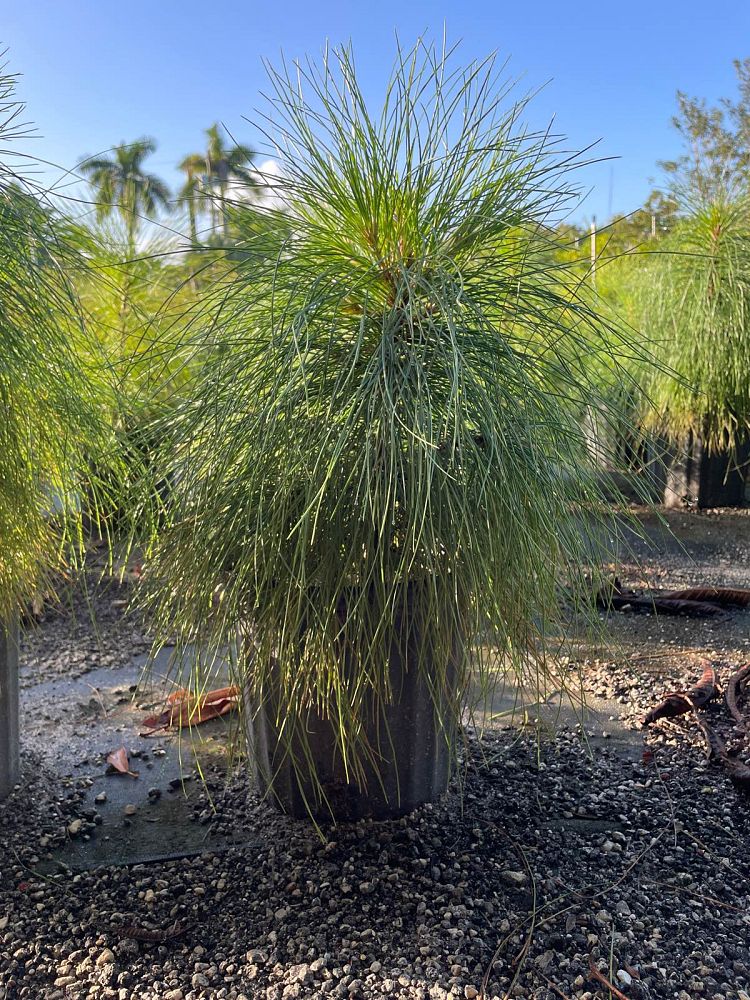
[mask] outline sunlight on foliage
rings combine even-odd
[[[190,392],[157,429],[171,491],[150,544],[144,588],[161,638],[197,643],[206,652],[193,680],[200,687],[213,658],[237,638],[240,680],[255,702],[279,691],[281,735],[291,749],[311,705],[336,722],[341,753],[355,778],[370,749],[363,742],[362,716],[389,702],[388,652],[412,628],[424,636],[415,668],[426,674],[438,701],[449,705],[446,733],[473,670],[486,678],[498,655],[537,684],[565,630],[560,585],[576,607],[587,608],[591,584],[583,574],[618,533],[589,462],[580,416],[590,404],[606,406],[588,376],[594,356],[607,354],[607,370],[622,378],[617,355],[629,349],[615,327],[603,320],[580,293],[575,269],[555,254],[554,223],[575,196],[567,176],[576,162],[550,134],[528,132],[521,123],[527,101],[514,100],[493,58],[462,69],[453,55],[421,43],[397,57],[380,114],[365,103],[349,48],[327,52],[323,63],[271,69],[267,133],[275,143],[287,210],[259,209],[244,241],[229,253],[227,276],[206,290],[185,334],[203,363]]]
[[[76,349],[85,336],[67,271],[75,255],[50,205],[7,164],[16,153],[11,144],[26,133],[19,121],[23,109],[14,98],[14,79],[6,73],[0,77],[0,140],[4,144],[0,166],[0,490],[0,615],[32,596],[47,570],[63,568],[80,542],[81,483],[90,455],[102,448],[104,440],[97,400]]]
[[[690,432],[713,449],[734,448],[750,431],[750,205],[744,196],[729,198],[723,195],[692,210],[661,245],[659,254],[642,256],[628,278],[631,316],[640,324],[652,342],[652,349],[662,368],[647,369],[643,375],[644,392],[651,404],[644,414],[644,422],[677,444]]]

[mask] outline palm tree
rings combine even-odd
[[[177,168],[187,175],[185,182],[178,193],[178,202],[186,205],[188,211],[191,243],[195,247],[197,243],[197,216],[205,197],[205,192],[203,180],[207,172],[206,165],[206,159],[200,154],[194,153],[187,156],[181,161]]]
[[[144,160],[156,151],[156,142],[153,138],[143,137],[131,143],[122,143],[114,147],[111,155],[89,158],[82,163],[81,172],[87,177],[95,191],[97,220],[101,221],[118,210],[126,226],[128,251],[132,257],[135,250],[140,222],[143,217],[154,218],[160,208],[169,207],[170,192],[166,184],[156,175],[145,173],[143,167]]]
[[[218,190],[218,194],[224,235],[228,236],[228,219],[226,207],[227,190],[231,179],[238,179],[249,185],[255,184],[250,169],[256,153],[246,145],[239,144],[227,145],[220,123],[215,123],[206,130],[208,144],[205,156],[206,174],[212,184]]]

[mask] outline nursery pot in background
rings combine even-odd
[[[681,507],[694,505],[699,508],[726,507],[743,507],[746,502],[746,467],[750,457],[750,443],[746,440],[739,442],[733,451],[725,450],[709,452],[700,437],[689,433],[674,450],[667,472],[664,501],[666,507]]]
[[[20,772],[19,751],[19,707],[18,684],[18,641],[19,637],[18,616],[14,614],[4,620],[0,619],[0,800],[6,797],[18,781]]]
[[[435,801],[446,791],[450,775],[453,746],[458,730],[458,685],[466,638],[457,631],[446,654],[450,662],[436,665],[429,655],[430,625],[421,608],[418,585],[411,583],[395,614],[391,635],[381,640],[388,643],[387,666],[392,698],[385,704],[372,693],[365,696],[360,716],[369,752],[360,761],[359,780],[346,771],[332,722],[312,709],[302,715],[292,738],[280,739],[277,722],[286,716],[272,672],[270,688],[261,703],[247,705],[247,735],[254,776],[261,792],[267,793],[280,809],[295,818],[352,821],[367,817],[382,819],[402,815],[427,802]],[[342,673],[350,681],[358,668],[354,652],[342,642]],[[441,693],[434,692],[427,675],[445,677]],[[346,615],[346,599],[341,600],[339,615]]]

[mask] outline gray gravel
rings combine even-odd
[[[534,739],[502,731],[486,737],[480,751],[473,739],[463,782],[444,802],[392,823],[339,827],[322,843],[307,825],[280,817],[249,796],[240,778],[217,799],[211,827],[244,821],[259,838],[252,852],[230,851],[156,865],[103,869],[45,880],[29,873],[45,852],[36,843],[36,830],[46,828],[41,800],[29,811],[25,794],[0,807],[0,829],[15,840],[18,856],[6,856],[0,902],[0,979],[7,998],[113,997],[184,998],[398,997],[422,1000],[474,996],[487,980],[487,997],[602,996],[589,974],[589,957],[631,997],[735,997],[750,985],[750,876],[747,805],[692,746],[671,735],[651,737],[654,762],[625,761],[605,747],[589,760],[574,733],[561,733],[538,760]],[[163,943],[142,943],[122,936],[123,925],[165,929],[178,920],[188,923],[184,935]],[[49,809],[75,810],[79,789]],[[19,833],[16,826],[26,810],[30,820]]]
[[[57,677],[78,677],[103,666],[116,666],[129,661],[136,655],[148,652],[149,644],[137,616],[124,614],[132,593],[134,574],[129,572],[122,580],[104,576],[104,564],[101,559],[98,571],[93,565],[86,577],[59,591],[55,599],[47,598],[35,616],[30,613],[24,624],[20,679],[21,690],[31,688],[42,681],[48,681]]]
[[[590,974],[590,961],[631,1000],[658,998],[737,1000],[740,990],[750,991],[750,808],[744,799],[705,757],[697,728],[688,719],[656,725],[645,737],[652,753],[641,760],[604,740],[586,753],[578,732],[564,731],[541,745],[525,730],[501,729],[486,733],[481,743],[469,732],[461,772],[446,800],[397,821],[340,826],[320,838],[310,826],[279,816],[254,797],[241,773],[227,782],[217,769],[194,805],[193,821],[206,827],[206,854],[157,864],[102,868],[77,874],[54,871],[50,853],[78,818],[86,835],[96,836],[95,801],[85,778],[64,783],[27,756],[22,789],[0,807],[0,836],[6,848],[0,866],[0,999],[81,997],[150,1000],[341,998],[399,998],[403,1000],[514,996],[548,1000],[610,996]],[[586,663],[588,689],[619,702],[630,725],[668,689],[694,682],[698,642],[684,624],[614,619],[624,652]],[[716,664],[724,680],[737,662],[750,614],[727,617],[728,641],[717,625]],[[211,846],[239,824],[246,829],[253,848],[220,850]],[[151,943],[132,939],[127,928],[166,930],[176,924],[182,935]],[[670,551],[669,573],[697,584],[701,566],[691,575]],[[731,734],[719,703],[709,711],[728,739]]]

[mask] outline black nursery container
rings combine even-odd
[[[277,700],[272,691],[261,705],[247,706],[247,734],[257,785],[286,813],[299,819],[312,817],[318,821],[354,821],[367,817],[383,819],[402,815],[427,802],[435,801],[446,791],[451,771],[452,751],[458,724],[455,690],[436,696],[429,682],[430,664],[422,649],[423,661],[419,670],[420,649],[429,639],[429,624],[419,613],[415,599],[418,588],[412,584],[400,611],[396,614],[387,658],[392,699],[388,705],[378,704],[374,697],[365,698],[361,721],[368,750],[360,764],[359,781],[347,774],[331,722],[312,710],[304,716],[305,739],[297,732],[291,740],[281,741],[277,731]],[[463,656],[464,636],[455,635],[444,674],[449,686],[455,686]],[[351,677],[356,666],[352,653],[342,648],[345,672]]]

